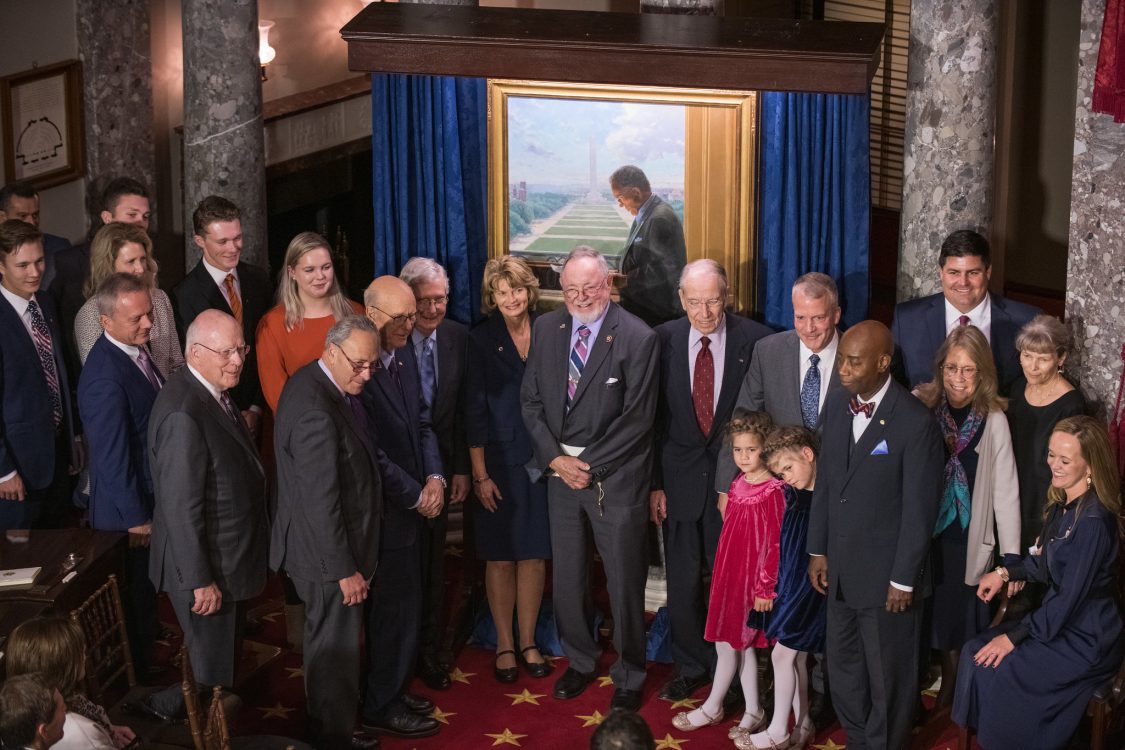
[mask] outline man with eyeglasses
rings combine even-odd
[[[421,536],[423,610],[418,673],[430,689],[443,690],[450,687],[449,671],[451,656],[443,651],[441,617],[445,596],[444,563],[449,504],[462,502],[468,494],[470,483],[470,465],[464,425],[466,390],[465,370],[468,354],[468,331],[463,325],[446,317],[449,298],[449,281],[445,268],[430,258],[415,257],[406,262],[399,277],[411,287],[417,306],[417,318],[408,344],[403,351],[406,357],[412,357],[419,375],[423,398],[430,410],[431,421],[441,455],[444,475],[450,478],[443,512],[423,526]]]
[[[249,353],[240,324],[231,316],[215,309],[200,312],[186,332],[185,366],[170,376],[155,399],[149,418],[147,447],[155,497],[149,575],[157,590],[167,593],[182,629],[197,683],[204,686],[232,686],[246,601],[261,593],[266,581],[268,540],[265,472],[249,430],[229,391],[238,384]],[[178,683],[143,699],[137,708],[166,722],[183,717],[183,697]]]
[[[655,466],[650,494],[650,520],[663,530],[673,657],[678,674],[663,687],[660,698],[682,701],[711,680],[715,657],[714,647],[703,639],[709,591],[704,578],[713,565],[722,523],[714,487],[716,464],[723,447],[723,437],[756,343],[772,331],[751,319],[725,313],[728,285],[726,270],[714,260],[702,259],[686,265],[679,279],[679,296],[687,317],[662,324],[655,329],[660,340],[661,376],[657,410]]]
[[[367,603],[366,633],[368,672],[362,717],[365,730],[410,738],[429,736],[437,732],[440,724],[429,716],[434,704],[426,698],[405,691],[415,671],[422,612],[421,549],[424,519],[435,519],[442,511],[446,486],[440,452],[414,359],[405,351],[418,316],[415,296],[409,285],[395,276],[381,276],[371,283],[363,295],[367,316],[380,330],[380,347],[376,367],[363,392],[369,411],[372,432],[390,460],[423,486],[419,497],[396,502],[388,497],[377,573],[372,581]]]
[[[569,667],[553,686],[556,699],[575,699],[595,677],[601,651],[592,630],[588,563],[591,541],[603,560],[614,624],[613,642],[619,658],[609,670],[615,686],[611,707],[635,711],[641,706],[645,673],[644,593],[647,570],[648,481],[652,473],[653,429],[659,374],[659,346],[656,334],[637,318],[610,301],[609,267],[599,252],[587,246],[577,246],[567,257],[560,276],[566,306],[539,317],[533,325],[531,347],[521,389],[522,416],[532,439],[534,454],[527,467],[535,480],[545,475],[548,489],[555,615]]]

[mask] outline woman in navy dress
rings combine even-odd
[[[1122,622],[1116,603],[1118,545],[1120,530],[1120,489],[1119,478],[1105,426],[1091,417],[1077,416],[1061,420],[1050,437],[1047,459],[1053,473],[1039,552],[982,576],[977,594],[987,602],[1006,584],[1010,593],[1026,580],[1049,585],[1041,606],[1022,619],[984,632],[964,647],[952,718],[961,726],[975,727],[982,748],[1063,748],[1075,730],[1095,689],[1110,680],[1120,666]]]
[[[482,309],[490,316],[471,330],[468,375],[467,437],[470,447],[474,493],[481,505],[473,512],[477,557],[485,561],[485,590],[498,637],[494,675],[500,682],[515,682],[520,661],[533,677],[546,677],[552,668],[539,652],[534,637],[545,582],[546,560],[551,557],[546,487],[542,482],[532,483],[524,467],[532,454],[532,444],[521,417],[520,389],[531,340],[532,313],[538,297],[538,282],[529,267],[520,259],[506,256],[487,262],[482,285]],[[519,626],[519,655],[513,635],[513,611]]]

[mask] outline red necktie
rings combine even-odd
[[[693,379],[692,392],[694,410],[699,427],[704,436],[709,436],[712,428],[714,416],[714,386],[715,374],[713,357],[709,347],[710,341],[708,337],[704,336],[700,340],[700,349],[696,357]]]
[[[960,326],[964,327],[969,325],[971,321],[968,315],[961,315],[958,320]]]
[[[876,405],[874,402],[861,403],[856,396],[853,396],[849,404],[849,410],[852,416],[857,416],[861,411],[870,420]]]

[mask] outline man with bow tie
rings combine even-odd
[[[916,697],[921,600],[929,593],[930,575],[926,562],[940,496],[944,454],[939,429],[926,407],[889,376],[894,344],[890,331],[878,321],[863,321],[844,333],[839,346],[838,369],[843,391],[831,395],[824,405],[822,441],[808,534],[809,576],[813,586],[828,597],[827,654],[832,699],[851,748],[895,750],[908,745]]]

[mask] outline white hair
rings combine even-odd
[[[443,284],[448,294],[449,288],[449,279],[446,271],[443,266],[432,259],[423,257],[412,257],[403,267],[398,277],[414,289],[417,285],[428,282],[439,282]]]

